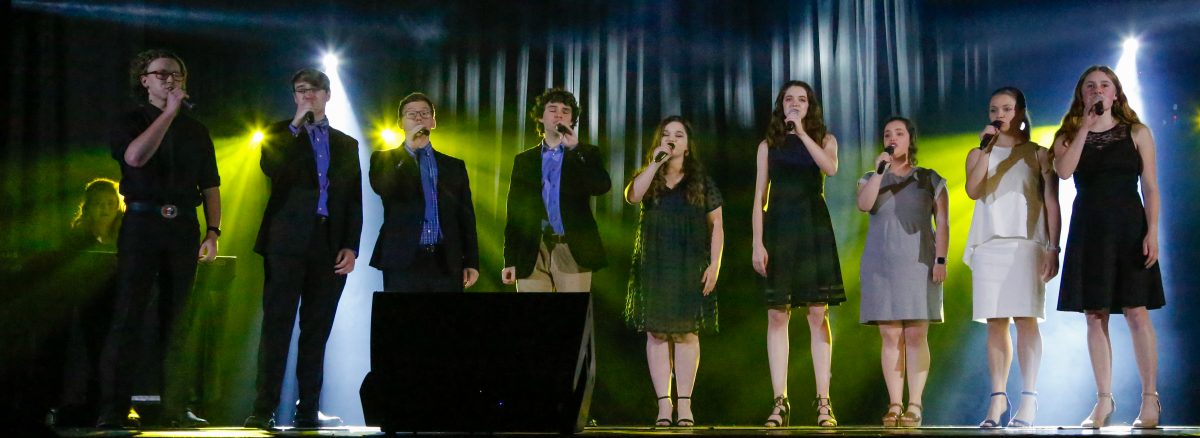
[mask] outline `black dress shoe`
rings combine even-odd
[[[343,420],[339,417],[326,415],[319,411],[313,416],[304,416],[298,415],[294,418],[293,427],[305,429],[334,427],[338,427],[343,425]]]
[[[250,428],[268,430],[275,427],[275,419],[273,414],[269,415],[252,415],[246,418],[243,425],[246,428]]]
[[[193,428],[208,427],[209,423],[208,421],[195,415],[190,409],[185,409],[184,411],[173,418],[170,425],[174,428]]]

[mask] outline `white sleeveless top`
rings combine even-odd
[[[1042,189],[1041,168],[1036,154],[1042,147],[1032,142],[1026,142],[1010,148],[994,147],[990,155],[983,196],[976,200],[972,221],[963,257],[964,263],[970,266],[973,253],[976,247],[994,239],[1020,239],[1032,241],[1043,246],[1047,243],[1046,223]]]

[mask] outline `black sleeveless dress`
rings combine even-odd
[[[1142,169],[1142,160],[1131,137],[1129,125],[1119,124],[1107,131],[1088,133],[1079,163],[1073,175],[1077,193],[1073,206],[1062,273],[1058,310],[1081,312],[1089,310],[1106,310],[1110,313],[1121,313],[1124,307],[1160,308],[1165,305],[1159,263],[1145,269],[1142,244],[1147,228],[1145,213],[1138,189],[1139,176]]]
[[[767,306],[791,305],[796,307],[821,303],[836,305],[846,300],[836,245],[829,212],[823,196],[824,176],[800,139],[793,135],[788,135],[783,145],[768,148],[768,175],[770,181],[764,201],[763,224],[763,242],[768,255],[767,276],[761,280]]]

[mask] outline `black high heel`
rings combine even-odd
[[[820,427],[837,427],[838,422],[833,413],[830,397],[821,397],[819,394],[814,401],[818,417],[817,425]],[[830,418],[821,419],[822,414],[827,416]]]
[[[978,427],[984,429],[988,429],[1001,428],[1004,422],[1003,420],[1006,414],[1008,414],[1011,409],[1011,403],[1006,393],[1007,392],[994,392],[990,394],[989,399],[996,396],[1003,395],[1006,403],[1006,407],[997,420],[993,420],[989,418],[980,423]]]
[[[675,426],[681,427],[691,427],[695,425],[695,422],[693,418],[681,418],[676,419]],[[689,405],[690,403],[691,396],[678,396],[675,400],[689,400]]]
[[[1032,422],[1029,422],[1015,418],[1014,414],[1008,423],[1007,427],[1017,427],[1024,428],[1033,427]],[[1034,391],[1022,391],[1021,394],[1023,396],[1027,395],[1033,397],[1035,415],[1038,408],[1037,400],[1038,392]],[[1024,403],[1022,402],[1021,408],[1024,409]]]
[[[787,427],[790,422],[790,403],[785,395],[780,395],[775,398],[773,403],[772,412],[765,423],[765,427]],[[776,415],[781,419],[777,420],[770,418]]]
[[[670,427],[674,425],[674,422],[672,418],[658,418],[653,425],[656,427]],[[670,399],[669,395],[665,396],[657,397],[657,400]]]

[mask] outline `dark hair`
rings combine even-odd
[[[1027,107],[1026,99],[1022,91],[1015,87],[1009,86],[1004,86],[992,92],[990,98],[1003,94],[1014,98],[1016,102],[1016,110],[1019,116],[1014,118],[1014,121],[1019,120],[1022,124],[1018,127],[1019,137],[1024,142],[1030,141],[1031,136],[1032,124],[1031,117]]]
[[[403,110],[406,105],[415,102],[424,102],[428,104],[432,115],[436,115],[436,109],[434,104],[428,96],[420,92],[413,92],[403,98],[400,102],[397,111],[397,120],[403,119]]]
[[[899,116],[892,116],[884,121],[881,127],[881,132],[885,129],[887,125],[895,121],[902,121],[910,138],[910,142],[907,156],[908,158],[908,162],[913,166],[917,166],[917,154],[918,150],[917,145],[917,127],[910,119]]]
[[[779,90],[776,97],[766,133],[766,139],[768,146],[779,146],[784,143],[787,132],[784,121],[785,117],[782,106],[785,95],[789,88],[797,86],[802,88],[807,92],[809,107],[801,122],[802,128],[820,145],[824,146],[823,141],[827,131],[823,118],[823,112],[821,104],[812,87],[806,81],[792,80],[785,83]]]
[[[326,74],[318,70],[311,68],[305,68],[298,71],[292,76],[291,85],[293,85],[298,82],[304,82],[316,88],[330,92],[330,79]]]
[[[1128,125],[1141,124],[1139,117],[1129,104],[1128,99],[1118,78],[1114,71],[1110,67],[1099,65],[1093,65],[1083,72],[1079,79],[1075,88],[1072,101],[1067,113],[1062,118],[1061,126],[1053,137],[1057,140],[1061,135],[1068,144],[1080,128],[1085,111],[1082,89],[1087,76],[1096,71],[1103,71],[1113,83],[1116,88],[1116,97],[1111,108],[1113,118],[1120,122]]]
[[[95,233],[95,217],[98,212],[96,204],[101,195],[110,194],[117,198],[117,212],[124,212],[124,206],[119,194],[118,183],[110,179],[104,178],[96,178],[86,184],[84,198],[75,217],[70,225],[74,229],[82,228],[89,233]],[[115,220],[107,229],[99,230],[105,240],[115,240],[121,225],[121,217],[119,213]]]
[[[162,58],[171,59],[178,63],[186,81],[188,74],[187,68],[182,58],[170,51],[162,49],[150,49],[139,53],[132,60],[129,68],[129,72],[131,91],[134,97],[140,102],[145,102],[148,97],[148,93],[145,87],[141,86],[141,77],[147,72],[146,70],[153,61]]]
[[[645,155],[645,165],[638,173],[644,172],[654,158],[654,150],[661,143],[666,126],[673,122],[678,122],[683,125],[688,138],[688,150],[683,157],[683,171],[685,178],[687,203],[697,206],[703,206],[705,202],[706,185],[707,181],[706,173],[702,164],[696,157],[696,152],[698,144],[694,139],[692,126],[683,116],[673,115],[665,118],[659,123],[653,136],[652,142]],[[665,178],[665,171],[668,166],[660,166],[651,183],[646,195],[647,199],[655,203],[661,194],[667,190]]]
[[[574,95],[570,92],[560,87],[556,87],[548,89],[536,98],[529,112],[529,117],[535,122],[541,118],[545,110],[546,105],[553,103],[561,103],[570,107],[572,111],[572,127],[575,126],[580,115],[580,108]],[[540,122],[534,124],[539,135],[544,135],[544,128]]]

